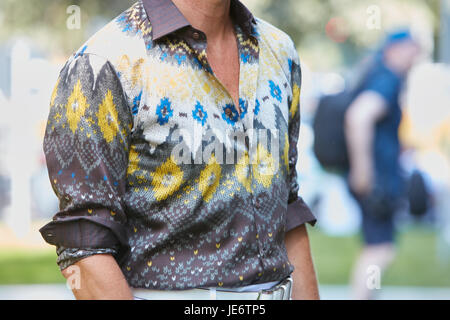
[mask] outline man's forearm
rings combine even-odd
[[[373,147],[376,122],[386,114],[386,102],[377,92],[367,91],[358,96],[349,108],[345,116],[345,135],[349,157],[351,173],[360,176],[367,176],[368,183],[371,183],[374,168],[373,159]]]
[[[366,119],[358,119],[358,117],[352,116],[347,120],[345,134],[346,138],[350,164],[352,168],[358,171],[367,171],[372,169],[372,156],[373,134],[374,130],[372,122]]]
[[[289,260],[295,268],[292,275],[294,283],[293,287],[292,296],[292,300],[310,300],[319,299],[319,294],[317,280],[315,271],[311,255],[310,246],[307,230],[305,224],[288,232],[285,237],[285,242]]]
[[[349,155],[349,161],[352,168],[359,172],[367,172],[373,170],[372,151],[371,153],[373,142],[373,135],[370,128],[358,126],[359,128],[353,130],[347,134],[348,147]]]
[[[132,300],[133,296],[126,280],[115,259],[110,255],[94,255],[81,260],[71,267],[67,268],[62,271],[64,277],[69,280],[69,283],[74,285],[72,290],[77,300]]]

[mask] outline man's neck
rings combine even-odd
[[[229,31],[233,28],[230,16],[230,0],[172,0],[173,2],[194,28],[204,32],[208,40],[214,41],[223,39]]]

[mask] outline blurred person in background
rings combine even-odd
[[[369,283],[370,271],[375,266],[380,276],[391,263],[395,256],[394,216],[397,201],[403,196],[405,187],[400,168],[399,159],[401,149],[398,132],[402,116],[402,112],[399,103],[399,97],[408,73],[416,61],[421,50],[418,44],[407,29],[389,34],[380,49],[376,54],[370,68],[365,73],[364,79],[358,88],[353,101],[346,112],[344,125],[349,161],[348,183],[351,191],[360,206],[362,213],[362,228],[364,247],[355,264],[352,277],[352,290],[354,299],[371,299],[373,291]]]

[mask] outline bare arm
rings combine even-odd
[[[72,290],[77,300],[133,300],[133,295],[122,272],[113,256],[104,254],[106,255],[94,255],[81,260],[72,266],[67,268],[62,271],[63,276],[73,284]],[[77,280],[73,281],[75,277],[79,277]]]
[[[377,93],[372,91],[367,91],[358,96],[349,108],[346,114],[345,123],[345,132],[349,155],[350,169],[349,182],[353,190],[359,194],[365,194],[369,193],[373,183],[373,174],[374,170],[373,159],[373,142],[376,122],[386,114],[386,103],[383,97]]]
[[[310,246],[306,226],[302,225],[286,233],[285,239],[285,243],[287,250],[289,260],[295,268],[292,275],[294,283],[293,287],[292,296],[292,300],[315,300],[319,299],[319,294],[317,281],[310,250]]]

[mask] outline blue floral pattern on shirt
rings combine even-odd
[[[169,99],[167,98],[163,98],[160,103],[157,107],[156,110],[156,114],[158,117],[158,123],[161,125],[167,124],[169,120],[173,115],[173,110],[171,107],[171,103]]]
[[[197,103],[192,113],[195,120],[196,120],[203,125],[201,126],[205,125],[206,121],[208,117],[208,113],[205,111],[203,106],[198,102]]]
[[[270,92],[271,96],[277,100],[281,103],[282,101],[282,97],[281,92],[282,92],[279,86],[274,83],[274,81],[270,80],[269,82],[270,88]]]

